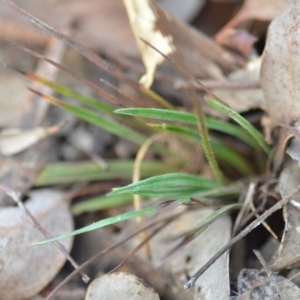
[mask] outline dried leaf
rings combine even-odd
[[[283,237],[277,253],[274,259],[271,261],[270,266],[273,270],[279,270],[285,268],[295,267],[300,266],[300,255],[299,251],[300,243],[299,235],[300,213],[300,196],[296,195],[284,208],[283,215],[284,216],[285,226]],[[289,192],[299,185],[300,179],[300,171],[299,166],[297,162],[293,161],[283,169],[279,180],[278,189],[282,197],[286,196]]]
[[[6,300],[27,299],[35,295],[47,285],[59,271],[65,261],[65,256],[56,248],[51,244],[40,246],[29,246],[34,242],[45,238],[37,229],[33,227],[27,215],[19,207],[7,207],[0,209],[0,266],[1,270],[0,275],[0,300]],[[54,236],[60,235],[73,230],[73,222],[67,202],[63,200],[63,193],[59,191],[45,189],[31,192],[29,195],[30,199],[25,203],[28,209],[42,226]],[[70,251],[72,244],[72,239],[67,239],[62,242],[66,249]]]
[[[164,57],[159,53],[150,47],[141,40],[142,39],[146,41],[155,47],[165,55],[168,55],[175,51],[175,47],[173,44],[173,40],[172,36],[163,35],[161,31],[156,26],[158,16],[151,0],[123,0],[130,21],[131,27],[141,54],[144,65],[146,69],[146,73],[140,80],[141,84],[148,88],[151,86],[154,79],[154,74],[157,66],[161,64],[164,60]]]
[[[254,88],[248,88],[244,88],[226,89],[217,88],[219,89],[212,89],[214,94],[233,109],[238,112],[243,112],[247,111],[251,109],[259,108],[264,109],[265,105],[265,101],[264,96],[262,91],[260,87]],[[259,76],[261,64],[261,58],[256,58],[248,63],[244,68],[235,71],[231,73],[227,77],[230,83],[240,84],[242,88],[245,83],[251,82],[254,83],[259,81]]]
[[[131,274],[127,273],[112,273],[95,279],[89,286],[85,299],[86,300],[108,300],[106,299],[115,300],[159,300],[158,296],[151,288],[147,287],[135,276]]]
[[[19,153],[35,144],[39,141],[51,135],[55,134],[60,131],[64,123],[59,125],[58,125],[47,128],[38,127],[32,130],[24,130],[17,128],[12,128],[4,130],[0,133],[0,153],[5,156],[10,156]]]
[[[227,30],[233,28],[242,23],[248,20],[255,19],[265,21],[271,21],[284,10],[291,1],[292,0],[246,0],[241,8],[235,17],[228,22],[219,32],[215,38],[221,43],[222,43]]]
[[[218,41],[221,45],[237,51],[242,54],[244,58],[250,58],[253,53],[253,47],[254,43],[258,40],[258,38],[252,35],[243,29],[234,29],[230,28],[226,30],[225,30],[222,36],[222,41],[218,40]]]
[[[230,240],[231,222],[228,215],[223,215],[212,224],[198,237],[190,243],[181,248],[179,251],[163,262],[163,267],[167,270],[177,275],[177,284],[181,286],[203,265],[225,244]],[[195,283],[194,295],[194,299],[208,300],[213,299],[229,299],[229,281],[228,258],[228,253],[222,256],[202,275],[201,279]],[[170,238],[170,235],[175,236],[185,231],[194,226],[214,211],[213,209],[205,209],[200,211],[191,211],[179,217],[173,222],[161,231],[150,243],[154,262],[161,257],[168,251],[169,245],[162,241]]]
[[[300,41],[300,28],[299,23],[300,5],[299,1],[294,1],[281,15],[274,19],[269,28],[266,45],[263,55],[260,80],[261,86],[263,90],[266,101],[266,110],[273,122],[274,126],[281,125],[289,126],[293,121],[297,121],[300,116],[300,103],[299,99],[300,91],[300,83],[299,81],[300,67],[299,57],[300,53],[299,45]]]

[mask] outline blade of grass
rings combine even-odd
[[[127,220],[141,216],[153,213],[157,211],[157,206],[153,206],[137,211],[132,211],[112,217],[107,218],[94,223],[77,230],[71,232],[67,234],[61,235],[61,236],[42,241],[34,243],[33,245],[40,245],[60,240],[74,236],[80,234],[92,231],[103,227]]]
[[[171,238],[171,240],[177,239],[182,237],[182,241],[180,241],[177,245],[172,248],[161,258],[159,260],[158,264],[161,264],[164,260],[168,258],[179,250],[184,246],[188,244],[196,238],[207,229],[209,225],[213,223],[216,219],[226,212],[236,209],[240,209],[242,205],[243,204],[237,203],[233,204],[230,204],[223,207],[219,209],[205,218],[197,225],[194,228],[190,229],[184,233],[180,234],[180,236],[174,237]]]
[[[122,109],[118,109],[114,111],[115,113],[133,116],[149,118],[162,120],[169,121],[180,122],[193,125],[197,125],[198,120],[196,115],[191,113],[173,110],[162,109],[148,108],[124,108]],[[243,141],[252,147],[257,148],[257,143],[248,132],[241,128],[240,128],[233,124],[219,120],[215,118],[205,117],[204,119],[206,124],[209,129],[216,130],[233,136]]]
[[[67,87],[48,80],[32,73],[28,72],[24,73],[27,77],[40,83],[51,88],[56,92],[67,97],[78,101],[96,110],[98,110],[105,113],[111,113],[114,111],[114,107],[111,105],[103,102],[97,99],[83,95],[74,91]]]
[[[105,113],[111,115],[115,108],[115,107],[96,98],[90,97],[76,92],[65,86],[61,85],[29,72],[25,72],[21,70],[6,63],[0,62],[0,66],[7,68],[25,76],[30,79],[38,82],[52,89],[56,92],[66,97],[71,98],[85,105],[86,107],[94,109],[102,113]],[[115,103],[116,101],[111,94],[107,92],[95,85],[87,81],[84,83],[103,97],[101,98],[106,98]],[[137,122],[139,123],[138,127],[142,126],[146,126],[142,120],[134,119],[127,119],[121,121],[125,121],[127,125],[137,126]],[[67,70],[67,73],[74,78],[77,79],[81,78],[80,76],[65,68],[61,66],[60,67],[63,71]],[[155,96],[159,97],[156,93]]]
[[[252,126],[248,121],[239,114],[229,107],[216,100],[212,99],[208,99],[207,101],[209,105],[213,107],[219,111],[227,115],[234,120],[250,134],[267,154],[270,152],[270,149],[264,138],[259,131]]]
[[[30,72],[25,72],[15,67],[3,62],[0,62],[0,66],[7,68],[21,74],[30,79],[46,86],[47,86],[56,92],[67,97],[74,99],[90,107],[105,113],[110,113],[110,114],[114,111],[114,107],[97,99],[83,95],[74,91],[67,87],[56,83],[47,79]],[[90,86],[94,91],[99,93],[98,87],[93,84],[93,88]],[[105,91],[102,96],[108,95]],[[75,73],[70,72],[75,78]],[[78,74],[79,78],[82,78],[79,76]]]
[[[232,166],[243,175],[249,175],[254,173],[253,167],[249,164],[247,160],[241,155],[233,149],[227,146],[219,140],[211,136],[210,139],[213,150],[216,156],[224,162]],[[163,124],[147,124],[152,127],[170,131],[187,137],[197,141],[201,142],[201,138],[198,131],[178,126]]]
[[[71,113],[79,118],[97,126],[117,136],[125,139],[136,144],[140,145],[146,140],[145,136],[125,126],[116,122],[115,120],[103,117],[98,114],[91,111],[59,100],[52,96],[43,94],[31,89],[28,89],[37,94],[50,103],[54,105]]]
[[[126,179],[131,180],[132,173],[134,164],[134,160],[126,160],[115,159],[111,160],[106,160],[108,168],[104,170],[99,167],[97,163],[88,161],[74,162],[64,162],[47,164],[38,175],[34,184],[36,186],[59,184],[75,183],[81,181],[89,182],[92,181],[119,179]],[[143,178],[166,173],[178,171],[179,170],[175,167],[165,163],[152,160],[145,160],[141,167],[141,174]]]
[[[195,224],[194,228],[189,229],[184,235],[189,233],[193,233],[197,236],[198,234],[202,232],[202,228],[212,223],[220,216],[226,212],[233,210],[239,209],[243,206],[242,205],[241,203],[236,203],[232,204],[226,205],[219,209],[214,212],[202,220],[196,225]]]
[[[206,194],[206,192],[211,189],[206,188],[192,187],[190,188],[184,187],[180,188],[176,188],[162,189],[157,190],[153,188],[153,189],[137,191],[138,194],[147,197],[157,198],[162,199],[166,199],[173,198],[177,200],[184,199],[188,199],[192,198],[201,197]]]
[[[141,193],[145,192],[147,193],[151,192],[156,193],[161,191],[162,193],[165,191],[171,192],[178,189],[191,188],[202,190],[208,190],[220,187],[220,183],[214,180],[205,178],[200,176],[183,173],[169,173],[161,175],[154,176],[126,186],[118,188],[114,188],[110,195],[118,195],[126,193]]]
[[[76,204],[72,205],[71,210],[74,215],[77,215],[86,212],[88,212],[100,210],[104,210],[109,208],[118,207],[132,202],[132,195],[130,194],[123,194],[125,195],[109,196],[105,196],[95,197]]]

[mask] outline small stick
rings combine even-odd
[[[235,223],[233,227],[232,234],[234,236],[240,226],[241,222],[241,221],[245,215],[249,210],[249,203],[251,200],[255,191],[256,183],[252,182],[249,185],[247,193],[242,207],[235,221]]]
[[[277,240],[278,240],[278,238],[274,231],[271,228],[265,221],[263,222],[262,223],[262,224],[269,233]],[[253,202],[253,198],[251,198],[250,203],[250,207],[256,218],[260,217],[259,216],[258,212],[257,214],[257,209],[256,209],[254,204]]]
[[[210,89],[232,90],[256,89],[260,88],[259,82],[257,81],[234,82],[230,81],[220,81],[206,80],[202,80],[203,85]],[[179,80],[174,83],[174,88],[178,90],[189,88],[194,88],[197,90],[202,90],[204,89],[198,85],[200,84],[195,83],[195,81],[188,80],[188,81]]]

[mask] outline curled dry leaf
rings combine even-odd
[[[164,35],[156,26],[158,16],[154,6],[151,0],[123,0],[124,4],[126,8],[132,30],[136,40],[138,47],[140,51],[143,63],[146,69],[146,73],[140,80],[141,84],[148,88],[151,86],[154,79],[154,74],[157,66],[161,64],[164,60],[163,56],[143,42],[142,39],[146,41],[155,47],[165,55],[168,55],[175,51],[175,47],[172,42],[173,38],[169,35]]]
[[[285,9],[288,4],[291,3],[291,0],[246,0],[236,16],[227,23],[216,36],[216,39],[222,44],[224,38],[228,29],[233,28],[242,23],[248,20],[255,19],[265,21],[270,21],[272,20]]]
[[[131,274],[127,273],[123,273],[114,273],[105,275],[101,277],[95,279],[89,286],[86,296],[85,300],[108,300],[106,299],[115,300],[159,300],[158,296],[151,288],[147,287],[135,276]]]
[[[231,223],[229,215],[222,215],[199,236],[190,243],[186,245],[163,262],[163,268],[176,275],[178,285],[181,286],[202,266],[223,246],[229,241],[231,232]],[[202,276],[200,280],[196,281],[195,287],[192,291],[194,294],[192,299],[211,300],[211,299],[220,300],[229,298],[229,281],[228,252],[219,258]],[[164,240],[177,235],[193,227],[197,224],[204,218],[214,212],[211,208],[202,210],[190,211],[177,218],[162,230],[150,243],[153,258],[154,262],[161,258],[167,252],[170,245],[162,240]]]
[[[243,57],[247,58],[251,57],[251,54],[253,54],[253,47],[254,43],[259,39],[243,29],[229,29],[225,31],[223,36],[222,45],[229,48],[235,50],[243,55]]]
[[[300,142],[295,138],[293,138],[290,142],[288,147],[286,151],[286,152],[291,158],[297,162],[299,167],[300,167],[300,150],[299,152],[300,146]]]
[[[0,209],[0,295],[0,300],[18,300],[27,299],[35,295],[45,287],[51,281],[61,268],[65,261],[65,257],[54,245],[50,244],[39,246],[31,246],[31,244],[44,238],[44,236],[33,226],[25,212],[17,207],[6,207]],[[73,230],[73,221],[69,209],[68,203],[63,200],[63,193],[59,191],[46,189],[44,190],[33,191],[30,195],[30,199],[26,202],[26,206],[40,224],[49,232],[54,236],[57,236]],[[69,252],[72,245],[72,239],[66,239],[61,242]]]
[[[260,81],[266,101],[266,111],[272,119],[274,126],[281,125],[289,126],[294,121],[299,119],[300,115],[300,83],[299,79],[300,69],[300,50],[299,46],[300,42],[300,25],[299,21],[300,5],[300,1],[293,1],[282,14],[272,21],[268,30],[268,34],[262,62]]]
[[[65,123],[59,124],[61,125],[54,126],[47,128],[38,127],[31,130],[24,130],[17,128],[12,128],[4,130],[0,133],[0,153],[5,156],[10,156],[19,153],[35,144],[39,141],[51,135],[55,134],[61,130]]]
[[[262,300],[281,299],[296,300],[300,298],[300,290],[298,286],[289,280],[281,276],[271,274],[268,276],[260,274],[258,270],[252,269],[243,269],[240,273],[238,277],[238,289],[239,295],[233,298],[235,300]]]
[[[227,76],[229,82],[233,83],[240,84],[241,88],[229,89],[222,89],[220,88],[216,89],[212,89],[213,93],[233,109],[238,112],[244,112],[250,109],[260,108],[263,109],[265,108],[265,102],[263,92],[259,86],[255,87],[244,87],[242,86],[248,83],[258,83],[261,64],[261,58],[259,57],[249,62],[244,68],[235,71],[231,73]]]
[[[271,261],[270,266],[273,270],[279,270],[285,268],[296,267],[300,267],[300,255],[299,251],[300,245],[299,233],[300,217],[300,196],[296,195],[284,208],[283,213],[285,223],[285,227],[283,237],[277,253],[274,259]],[[300,169],[298,164],[295,160],[284,168],[282,172],[279,180],[278,189],[282,197],[286,196],[289,192],[299,185],[300,179]]]

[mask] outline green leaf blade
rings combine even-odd
[[[213,99],[207,99],[208,103],[213,107],[219,111],[227,115],[234,120],[250,134],[260,146],[267,154],[270,152],[270,149],[264,138],[259,131],[252,126],[248,121],[232,109],[229,107],[225,105],[220,102]]]
[[[116,113],[126,115],[162,120],[164,121],[179,122],[192,125],[197,126],[198,120],[197,116],[191,113],[173,110],[164,109],[148,108],[124,108],[113,111]],[[208,117],[204,118],[206,126],[210,129],[219,131],[233,136],[243,141],[254,148],[258,146],[257,145],[256,141],[243,129],[233,124],[214,118]]]
[[[110,160],[106,160],[107,165],[107,169],[101,169],[98,164],[90,161],[51,163],[46,165],[37,176],[34,185],[39,186],[58,184],[66,184],[80,182],[86,182],[117,179],[124,179],[131,180],[134,164],[134,160],[128,160],[112,159]],[[141,166],[141,174],[142,178],[163,174],[170,172],[177,172],[177,168],[165,163],[153,160],[145,160]]]
[[[137,211],[132,211],[112,217],[104,219],[84,227],[64,235],[39,242],[34,243],[33,245],[40,245],[64,239],[80,234],[92,231],[103,227],[127,220],[142,216],[153,213],[157,211],[157,206],[153,206]]]
[[[191,188],[194,194],[198,190],[200,192],[205,190],[209,190],[220,187],[222,185],[214,180],[205,178],[200,176],[183,173],[170,173],[168,174],[160,175],[148,178],[135,183],[133,183],[124,187],[116,188],[108,195],[117,195],[129,193],[134,194],[145,194],[145,195],[162,193],[165,197],[167,193],[174,193],[174,195],[178,194],[180,190],[184,191],[187,189]]]

